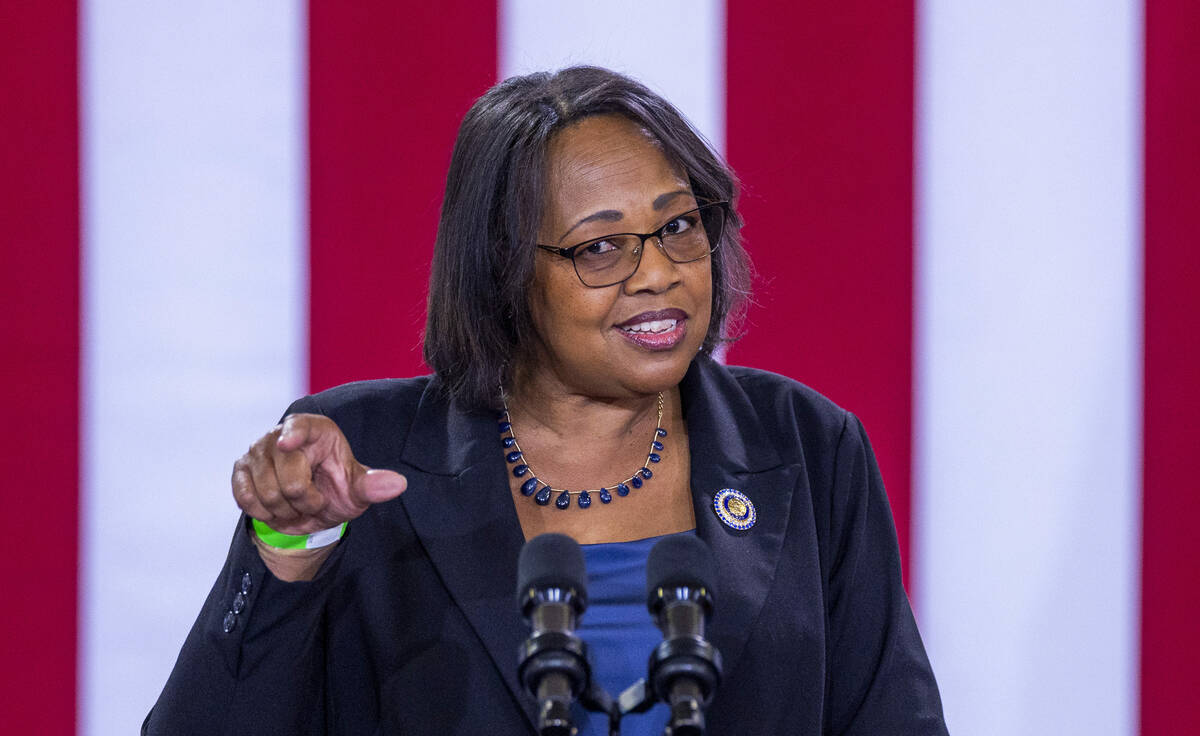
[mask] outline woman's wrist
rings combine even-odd
[[[309,581],[316,576],[325,560],[337,546],[336,544],[314,549],[280,549],[269,546],[255,536],[254,543],[264,563],[273,575],[280,580],[286,582]]]
[[[287,550],[308,549],[316,549],[334,544],[344,535],[347,523],[345,522],[333,527],[308,534],[292,535],[276,531],[265,523],[255,518],[251,518],[252,528],[257,539],[270,547]]]
[[[283,582],[292,582],[312,580],[316,576],[324,562],[336,547],[340,540],[336,536],[332,543],[317,547],[295,546],[289,548],[274,546],[263,539],[256,529],[251,529],[250,535],[264,563],[274,576]]]

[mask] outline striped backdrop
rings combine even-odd
[[[780,371],[810,384],[862,417],[876,447],[900,532],[907,580],[954,732],[964,734],[1199,734],[1200,562],[1194,543],[1200,496],[1194,464],[1200,445],[1200,5],[1192,0],[699,1],[574,3],[527,0],[197,2],[12,0],[0,12],[0,272],[5,526],[0,604],[0,712],[5,733],[131,734],[155,699],[221,562],[236,514],[227,489],[231,463],[295,396],[356,378],[423,373],[419,350],[426,277],[444,175],[458,119],[485,88],[506,75],[588,61],[634,74],[676,102],[740,173],[746,240],[759,272],[748,334],[728,360]]]

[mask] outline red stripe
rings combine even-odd
[[[415,4],[376,0],[349,2],[314,0],[309,4],[310,238],[310,387],[315,390],[358,378],[413,375],[427,371],[420,356],[428,272],[445,178],[457,125],[473,100],[497,80],[497,4],[492,0]]]
[[[751,310],[748,336],[731,350],[730,362],[771,369],[800,379],[860,416],[869,431],[890,497],[903,553],[909,549],[912,402],[914,5],[910,2],[881,3],[870,0],[801,3],[748,0],[727,5],[727,153],[744,182],[741,208],[747,223],[743,233],[759,274],[756,306]]]
[[[1200,517],[1200,486],[1197,482],[1196,458],[1200,443],[1200,345],[1200,203],[1200,5],[1193,0],[1147,0],[1146,7],[1145,146],[1145,239],[1144,428],[1141,656],[1141,733],[1148,736],[1200,733],[1200,710],[1195,703],[1200,687],[1200,627],[1195,620],[1200,607],[1200,555],[1196,551],[1196,525]]]
[[[0,614],[0,709],[5,733],[72,733],[75,726],[79,440],[79,226],[77,62],[77,9],[75,3],[9,3],[0,22],[0,172],[0,230],[4,245],[4,267],[0,269],[0,292],[5,300],[4,317],[0,322],[5,420],[0,427],[0,443],[6,460],[0,487],[8,513],[0,562],[0,576],[5,582]]]

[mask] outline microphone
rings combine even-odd
[[[574,633],[577,621],[587,606],[586,569],[581,547],[572,538],[559,534],[543,534],[527,542],[520,552],[518,563],[517,601],[523,616],[532,628],[532,633],[519,650],[518,678],[537,703],[537,729],[540,736],[571,736],[573,729],[570,719],[571,704],[588,687],[590,678],[586,644]]]
[[[716,596],[716,566],[712,553],[703,541],[692,535],[673,535],[660,540],[650,551],[647,562],[647,606],[665,637],[649,658],[649,680],[654,696],[670,706],[670,719],[667,733],[673,736],[701,736],[706,731],[704,710],[709,704],[721,677],[721,658],[716,648],[704,638],[706,621],[711,617]]]

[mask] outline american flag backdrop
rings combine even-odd
[[[227,486],[232,463],[296,396],[356,378],[419,374],[426,275],[455,126],[476,96],[508,74],[593,62],[632,74],[674,101],[741,175],[745,239],[759,274],[746,337],[731,348],[727,361],[780,371],[811,385],[863,418],[879,458],[899,530],[907,581],[954,734],[1200,734],[1200,560],[1192,527],[1200,521],[1200,202],[1200,4],[1192,0],[804,0],[351,2],[87,0],[77,3],[6,0],[0,10],[0,273],[5,523],[0,602],[0,729],[7,733],[131,734],[156,698],[221,563],[237,514]]]

